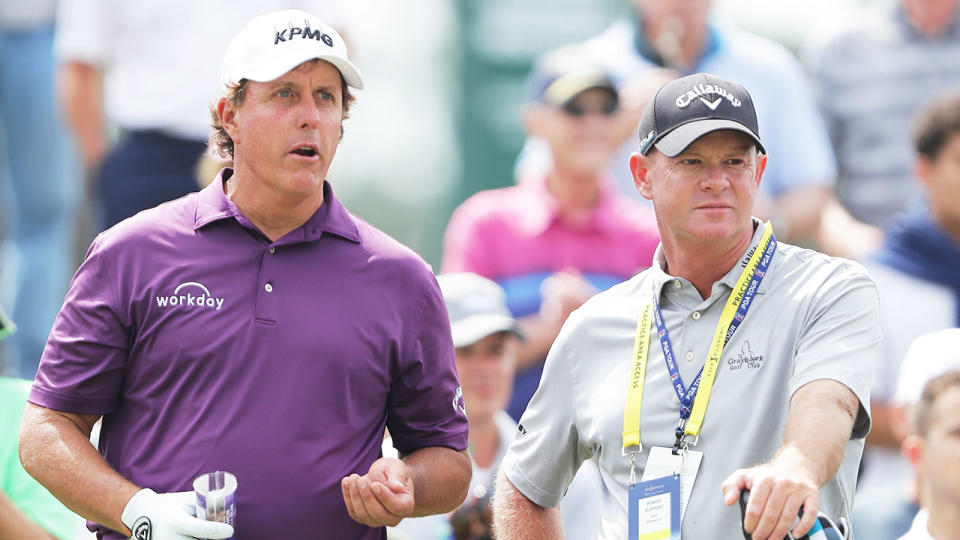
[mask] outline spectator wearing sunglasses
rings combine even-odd
[[[529,98],[522,115],[527,134],[545,140],[552,155],[551,165],[514,186],[479,192],[467,200],[454,213],[446,231],[442,272],[472,272],[496,281],[506,292],[509,307],[527,339],[520,346],[513,395],[506,411],[517,421],[538,385],[545,356],[567,315],[593,294],[627,278],[650,265],[659,238],[652,213],[646,206],[617,192],[609,174],[603,171],[620,140],[612,132],[620,114],[618,88],[609,73],[587,59],[578,47],[565,47],[549,53],[538,61],[528,79]]]

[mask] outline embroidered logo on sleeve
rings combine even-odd
[[[212,309],[216,311],[220,311],[224,303],[224,297],[216,297],[210,293],[209,289],[201,283],[191,281],[182,283],[176,287],[170,295],[155,296],[155,302],[160,309],[172,308],[195,309]]]
[[[456,390],[455,395],[452,401],[453,408],[455,412],[463,414],[465,416],[466,414],[464,401],[463,396],[462,387],[458,386]]]

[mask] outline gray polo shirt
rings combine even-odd
[[[791,396],[800,386],[817,379],[835,379],[851,389],[860,401],[860,410],[838,474],[820,490],[820,508],[833,517],[845,516],[849,520],[858,465],[870,423],[869,410],[870,370],[880,342],[877,289],[860,264],[781,243],[745,320],[725,348],[696,450],[705,453],[682,525],[683,538],[733,538],[741,536],[739,507],[724,505],[720,485],[734,470],[768,461],[781,444]],[[637,319],[650,297],[651,283],[660,293],[661,307],[683,380],[688,385],[702,367],[723,306],[765,226],[759,225],[744,258],[714,285],[709,299],[703,301],[691,282],[665,274],[660,247],[653,267],[589,300],[569,318],[549,353],[541,384],[520,422],[522,427],[503,462],[504,473],[523,494],[540,506],[551,507],[559,503],[580,463],[587,459],[597,460],[604,485],[614,496],[602,513],[602,539],[621,539],[627,536],[627,505],[628,459],[622,455],[622,425]],[[672,386],[658,341],[651,336],[641,422],[643,452],[638,462],[641,473],[652,445],[672,447],[680,404]]]

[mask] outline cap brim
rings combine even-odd
[[[337,55],[311,55],[302,57],[297,57],[286,62],[270,61],[253,70],[244,77],[248,79],[260,82],[267,82],[278,78],[304,62],[314,59],[324,60],[335,66],[341,73],[348,86],[358,89],[363,89],[363,82],[359,70],[349,61]]]
[[[617,90],[608,76],[599,73],[579,74],[575,73],[558,79],[549,85],[543,92],[542,100],[546,103],[556,106],[562,106],[585,91],[596,88],[606,89],[617,95]]]
[[[459,348],[471,345],[490,335],[500,332],[510,332],[523,339],[514,319],[507,316],[492,314],[484,314],[464,318],[451,325],[451,330],[454,348]]]
[[[697,139],[709,133],[720,130],[733,130],[741,132],[750,137],[757,145],[760,152],[766,153],[758,137],[745,126],[736,121],[724,119],[705,119],[701,120],[695,120],[679,126],[662,137],[653,145],[658,151],[668,157],[675,157],[681,153]]]

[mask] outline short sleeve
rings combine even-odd
[[[519,432],[510,446],[501,466],[508,479],[524,496],[541,507],[553,507],[559,504],[582,463],[590,457],[581,446],[574,410],[572,390],[570,337],[575,331],[578,312],[575,311],[565,324],[548,354],[539,386],[521,418],[518,428]]]
[[[109,49],[107,38],[110,34],[106,17],[107,11],[104,0],[60,0],[58,6],[54,47],[55,56],[59,62],[77,61],[97,65],[104,65]]]
[[[115,266],[102,242],[102,235],[94,241],[83,263],[72,280],[63,305],[56,318],[41,359],[36,379],[29,396],[30,402],[43,407],[79,414],[107,414],[114,411],[121,391],[128,352],[129,335],[128,326],[122,320],[120,305],[122,301],[117,292]]]
[[[455,210],[449,222],[444,235],[443,256],[441,267],[443,273],[462,272],[472,272],[491,279],[496,278],[492,274],[492,268],[488,261],[489,251],[484,248],[486,242],[483,227],[482,216],[473,209],[477,206],[475,198],[470,198]]]
[[[845,261],[841,270],[835,272],[818,286],[804,322],[804,327],[798,341],[794,372],[790,382],[791,395],[804,385],[818,379],[836,380],[850,389],[860,401],[860,408],[853,429],[853,438],[864,438],[870,427],[869,403],[872,369],[880,352],[881,332],[879,325],[879,300],[876,286],[859,264]]]
[[[388,409],[387,425],[396,448],[405,455],[421,448],[435,446],[447,447],[459,451],[467,448],[467,421],[455,363],[449,320],[439,287],[431,274],[419,310],[419,314],[412,322],[410,335],[405,339],[392,379]]]

